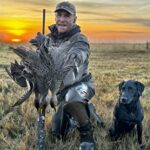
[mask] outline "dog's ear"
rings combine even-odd
[[[135,82],[138,90],[139,95],[140,95],[141,97],[143,92],[145,87],[144,84],[140,83],[142,82],[137,81]]]
[[[124,79],[119,85],[119,91],[121,91],[122,87],[125,82]]]

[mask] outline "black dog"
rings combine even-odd
[[[114,121],[112,125],[109,130],[110,136],[116,139],[122,135],[123,135],[128,132],[129,132],[135,128],[136,125],[137,127],[138,143],[141,144],[142,144],[142,121],[144,117],[144,113],[139,98],[144,90],[144,85],[141,83],[137,81],[131,80],[126,80],[128,81],[123,81],[119,84],[119,88],[120,94],[119,100],[115,107],[114,112]]]

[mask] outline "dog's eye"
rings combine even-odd
[[[126,90],[125,89],[125,87],[122,87],[122,91]]]

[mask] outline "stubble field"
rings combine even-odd
[[[94,133],[94,137],[96,144],[97,150],[138,150],[137,137],[136,135],[126,135],[123,139],[116,141],[111,141],[108,136],[108,129],[112,121],[113,117],[113,110],[116,103],[118,99],[119,94],[118,89],[118,84],[123,80],[130,79],[137,80],[141,82],[145,85],[145,90],[141,98],[141,102],[144,108],[144,112],[145,114],[143,124],[143,149],[150,149],[150,81],[150,48],[148,49],[145,44],[91,44],[91,53],[90,58],[89,69],[93,76],[95,83],[96,90],[96,94],[92,101],[95,104],[97,112],[101,117],[105,125],[105,128],[100,128],[93,124]],[[22,89],[11,80],[4,70],[4,66],[5,67],[9,66],[10,62],[14,62],[15,59],[20,60],[13,52],[9,50],[9,45],[3,44],[1,42],[0,47],[0,150],[36,150],[37,148],[36,138],[37,122],[37,114],[36,110],[33,105],[34,95],[27,101],[22,105],[18,107],[12,112],[11,112],[6,115],[6,110],[24,93],[25,89]],[[46,150],[77,150],[79,143],[79,137],[78,133],[75,129],[70,133],[66,142],[58,141],[53,142],[50,132],[51,117],[54,111],[50,109],[50,110],[46,115]]]

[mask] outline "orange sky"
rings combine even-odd
[[[145,41],[150,40],[150,0],[143,0],[145,1],[137,0],[78,0],[69,0],[77,6],[77,16],[78,18],[77,22],[81,27],[82,32],[88,36],[89,40],[93,42],[104,41]],[[55,5],[62,0],[0,0],[0,41],[9,42],[23,42],[28,41],[36,35],[36,33],[42,30],[42,9],[45,8],[46,10],[46,33],[49,32],[47,27],[51,24],[54,24],[54,13]]]

